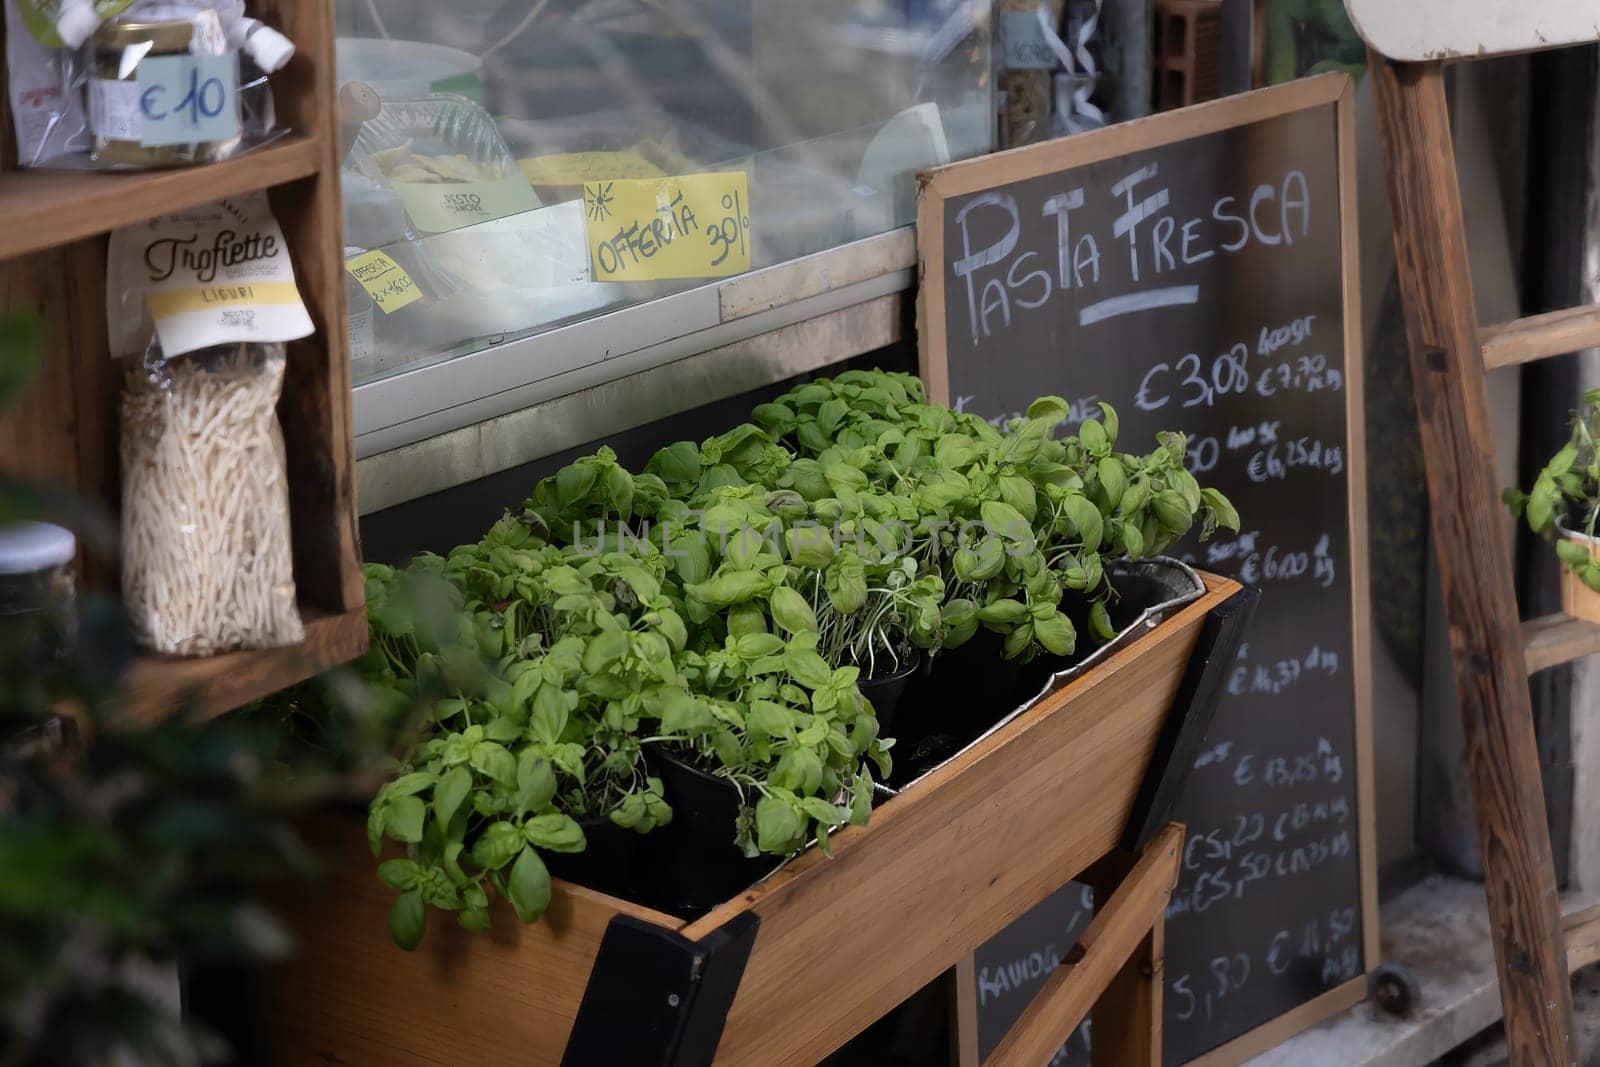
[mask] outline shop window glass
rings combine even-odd
[[[915,220],[914,175],[922,168],[991,151],[994,131],[988,4],[962,0],[350,0],[338,0],[338,73],[341,89],[351,334],[358,384],[889,230]]]

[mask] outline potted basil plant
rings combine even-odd
[[[1600,388],[1585,393],[1582,408],[1573,414],[1571,437],[1540,472],[1529,492],[1509,488],[1503,496],[1514,514],[1524,518],[1535,533],[1553,541],[1555,551],[1563,565],[1562,608],[1569,616],[1600,623],[1600,542],[1595,535],[1600,519],[1600,451],[1595,444],[1600,433]]]

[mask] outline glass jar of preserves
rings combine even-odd
[[[90,75],[87,91],[92,160],[102,165],[146,169],[207,163],[231,156],[240,142],[238,53],[231,51],[216,11],[167,4],[153,10],[141,5],[136,16],[107,20],[90,39]],[[193,66],[180,63],[193,56]]]
[[[25,657],[20,663],[47,664],[58,663],[75,642],[77,626],[74,569],[76,542],[73,533],[60,527],[39,522],[20,522],[0,526],[0,655]]]

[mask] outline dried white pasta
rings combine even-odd
[[[133,370],[129,375],[121,406],[123,595],[138,642],[153,651],[193,656],[298,643],[303,637],[293,579],[288,498],[283,439],[275,411],[286,367],[282,345],[236,345],[210,349]]]

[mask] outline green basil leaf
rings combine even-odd
[[[421,843],[426,813],[426,806],[420,798],[413,796],[406,796],[388,800],[385,821],[386,829],[389,835],[399,841],[410,844]]]
[[[1119,435],[1119,418],[1113,407],[1107,403],[1101,401],[1098,405],[1103,415],[1105,433],[1109,444],[1114,445]]]
[[[557,505],[564,509],[569,508],[589,493],[596,479],[596,471],[593,465],[580,461],[558,470],[555,479]]]
[[[507,881],[508,896],[520,921],[528,925],[537,920],[548,907],[551,895],[551,884],[547,868],[532,846],[523,848],[518,856]]]
[[[1063,502],[1062,511],[1072,524],[1086,552],[1097,552],[1103,537],[1103,518],[1098,508],[1084,496],[1074,495],[1069,497]]]
[[[402,891],[415,888],[419,880],[420,868],[416,862],[410,859],[397,858],[389,860],[379,865],[377,872],[379,879],[390,888]]]
[[[414,889],[403,893],[396,899],[390,911],[389,924],[391,935],[396,945],[407,951],[414,950],[420,943],[425,930],[426,914],[421,893]]]
[[[785,661],[789,674],[799,683],[812,690],[820,689],[828,685],[832,677],[832,672],[828,665],[814,649],[791,643],[785,653]]]
[[[1152,502],[1155,515],[1161,526],[1175,535],[1182,535],[1193,525],[1193,514],[1181,493],[1172,489],[1165,489],[1155,495]]]
[[[791,802],[777,797],[767,796],[757,802],[755,816],[758,846],[762,852],[780,855],[786,855],[798,851],[804,844],[804,823]]]
[[[402,776],[387,785],[383,791],[385,797],[392,798],[399,798],[413,795],[433,785],[437,779],[436,774],[425,772],[413,772]]]
[[[524,843],[523,835],[517,824],[507,821],[499,821],[486,826],[473,844],[471,852],[473,862],[485,870],[499,870],[512,860]]]
[[[1120,459],[1114,456],[1108,456],[1099,461],[1096,472],[1106,497],[1108,508],[1115,509],[1119,506],[1127,487],[1126,471]]]
[[[524,835],[529,844],[552,851],[566,853],[582,852],[586,847],[585,835],[578,823],[567,815],[553,813],[535,817],[526,822],[523,827]]]
[[[682,484],[696,482],[700,476],[700,457],[698,448],[693,442],[680,441],[658,451],[646,466],[646,471],[655,474],[668,483]]]
[[[763,632],[746,634],[734,640],[734,650],[741,659],[751,661],[782,652],[786,645],[785,641],[776,635]]]
[[[804,797],[799,801],[803,813],[818,821],[825,828],[832,828],[847,823],[850,818],[850,812],[846,809],[831,804],[817,797]]]
[[[591,674],[601,673],[628,654],[630,647],[628,633],[621,631],[606,631],[591,637],[583,653],[582,666],[585,672]]]
[[[525,753],[518,759],[516,802],[521,809],[528,811],[540,811],[550,803],[557,789],[557,778],[549,761],[530,751]]]
[[[456,765],[443,779],[435,789],[433,799],[435,815],[439,825],[443,830],[448,828],[455,814],[471,789],[472,783],[472,775],[465,765]]]
[[[789,708],[771,701],[758,699],[751,702],[746,719],[749,728],[759,731],[776,738],[789,737],[795,732],[794,712]]]
[[[1031,543],[1033,535],[1031,524],[1011,505],[999,500],[986,500],[981,504],[980,513],[986,532],[991,538],[998,537],[1012,543],[1024,544]]]
[[[510,787],[516,787],[516,759],[506,748],[495,742],[485,741],[474,745],[470,758],[470,763],[472,767],[498,783]]]
[[[690,596],[716,607],[727,607],[750,600],[767,589],[768,581],[760,572],[748,570],[732,570],[719,573],[707,582],[688,585],[686,589]]]
[[[816,616],[810,605],[800,593],[787,586],[781,586],[774,590],[769,600],[769,606],[774,620],[779,627],[792,634],[815,632],[818,627]]]
[[[1089,624],[1092,633],[1102,641],[1109,641],[1117,635],[1104,601],[1099,601],[1092,606],[1089,616]]]
[[[567,703],[564,692],[552,684],[544,684],[535,694],[529,721],[529,728],[533,738],[547,745],[558,743],[565,729],[568,717]]]
[[[1070,655],[1074,651],[1075,643],[1075,630],[1070,620],[1057,611],[1041,619],[1037,618],[1033,621],[1034,638],[1049,652],[1058,656]]]
[[[1007,598],[998,600],[977,609],[976,615],[982,622],[1000,625],[1014,625],[1022,622],[1030,616],[1027,606],[1016,600]]]
[[[1102,456],[1109,450],[1110,444],[1109,438],[1104,427],[1099,420],[1090,419],[1081,424],[1077,437],[1084,448],[1092,456],[1098,457]]]

